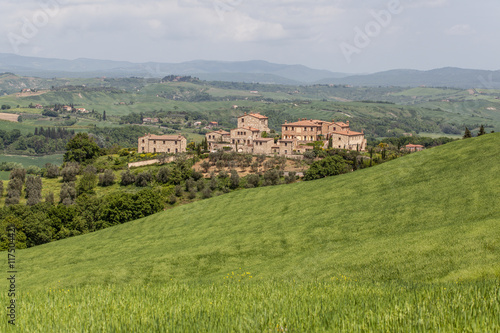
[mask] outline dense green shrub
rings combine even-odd
[[[304,180],[308,181],[325,177],[330,176],[342,174],[348,171],[347,165],[342,157],[336,155],[334,156],[330,156],[319,161],[314,162],[311,166],[306,172],[304,176]]]
[[[260,176],[256,174],[250,174],[246,176],[247,183],[246,186],[247,188],[251,188],[258,187],[259,185],[260,180]]]
[[[57,165],[48,164],[45,166],[45,170],[46,168],[44,175],[47,178],[57,178],[59,175],[60,174],[59,167],[55,166]]]
[[[113,185],[115,180],[115,176],[112,170],[107,169],[107,170],[104,171],[104,173],[99,175],[99,178],[98,185],[104,187]]]
[[[25,186],[25,198],[27,198],[27,205],[32,206],[40,202],[42,198],[41,191],[42,193],[42,180],[40,176],[33,176],[31,175],[27,177],[27,178]]]
[[[74,182],[66,182],[61,186],[60,195],[60,203],[61,203],[67,206],[72,205],[77,196],[77,193]]]
[[[145,187],[149,185],[153,178],[151,173],[149,171],[145,171],[138,174],[137,175],[135,179],[135,185],[139,187]]]
[[[78,175],[79,171],[79,165],[76,163],[67,163],[63,169],[61,171],[61,175],[63,179],[63,182],[72,182],[76,181],[76,176]]]
[[[156,175],[156,181],[161,184],[167,184],[169,181],[170,172],[170,168],[168,167],[161,167],[158,171]]]
[[[135,183],[135,179],[136,179],[135,175],[128,169],[126,171],[121,173],[121,178],[120,185],[125,186],[130,185]]]

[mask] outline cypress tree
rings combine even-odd
[[[28,200],[27,201],[27,205],[31,206],[41,202],[42,196],[41,197],[42,186],[42,182],[41,177],[37,176],[38,177],[32,176],[28,176],[26,182],[25,192],[26,192],[25,196]]]
[[[470,131],[466,126],[465,128],[465,132],[463,136],[463,139],[470,138],[472,137],[472,135]]]
[[[20,199],[22,188],[23,183],[22,182],[19,178],[14,178],[9,181],[7,188],[7,197],[5,200],[5,204],[6,206],[16,204],[18,204]]]
[[[478,137],[479,136],[486,134],[483,124],[482,126],[481,124],[480,129],[478,133]]]

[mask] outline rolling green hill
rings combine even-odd
[[[170,210],[147,218],[98,232],[21,251],[19,264],[24,276],[23,287],[31,289],[48,285],[56,280],[67,286],[108,282],[165,282],[172,278],[190,281],[212,281],[229,271],[242,267],[259,277],[291,277],[307,280],[314,278],[324,279],[339,273],[363,280],[453,281],[460,279],[500,276],[500,236],[498,203],[500,198],[500,159],[497,148],[500,141],[500,134],[491,134],[476,139],[459,141],[408,156],[376,167],[341,176],[310,182],[241,191]]]
[[[96,232],[16,252],[16,328],[22,331],[37,332],[197,332],[323,332],[354,331],[359,332],[500,331],[500,234],[499,221],[500,177],[499,134],[489,134],[478,138],[463,140],[413,154],[375,167],[316,181],[239,191],[176,208],[139,220]],[[11,304],[6,291],[0,294],[0,304]],[[5,321],[0,326],[4,332],[15,330]],[[3,279],[2,290],[8,291],[8,279]]]

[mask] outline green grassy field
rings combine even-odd
[[[8,180],[10,175],[10,171],[0,171],[0,180]]]
[[[162,284],[147,283],[140,285],[104,285],[79,287],[67,289],[55,283],[44,291],[24,292],[18,297],[19,313],[17,328],[25,332],[340,332],[494,332],[500,329],[498,314],[500,310],[500,288],[498,284],[484,282],[470,283],[426,284],[370,283],[354,281],[346,277],[333,277],[328,281],[313,281],[305,282],[266,280],[253,281],[246,272],[238,273],[238,280],[231,279],[202,286],[196,284],[174,281]],[[3,332],[15,331],[5,322],[0,325]],[[7,301],[2,297],[2,305]]]
[[[61,165],[63,161],[63,154],[53,154],[55,155],[36,156],[32,156],[10,155],[0,155],[0,163],[5,162],[12,162],[19,163],[26,167],[33,165],[42,168],[47,163],[49,163],[57,165]]]
[[[500,177],[499,134],[490,134],[483,137],[459,141],[410,155],[369,169],[317,181],[239,191],[176,208],[139,220],[93,233],[63,240],[17,252],[19,325],[27,331],[212,331],[305,331],[491,331],[499,331],[500,266],[499,227]],[[8,302],[6,292],[0,295],[2,305]],[[8,290],[5,278],[0,288]]]

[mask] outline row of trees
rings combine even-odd
[[[55,205],[49,201],[42,202],[31,206],[17,205],[12,205],[0,208],[0,220],[2,224],[0,230],[0,249],[5,250],[8,245],[5,225],[13,223],[17,228],[17,240],[16,247],[21,248],[30,247],[73,236],[95,231],[150,215],[160,211],[163,207],[161,196],[159,192],[151,189],[145,189],[135,194],[117,192],[101,197],[82,195],[78,197],[73,205]]]
[[[463,139],[470,138],[473,136],[472,132],[466,126],[465,131],[463,137]],[[479,130],[477,134],[478,137],[483,135],[487,134],[483,125],[481,125]],[[491,131],[492,134],[495,131]]]
[[[4,149],[12,152],[19,151],[23,151],[24,154],[46,154],[60,152],[64,151],[69,140],[74,134],[73,130],[69,131],[63,128],[42,128],[36,128],[33,134],[22,135],[20,131],[16,129],[10,131],[0,130],[0,149]]]

